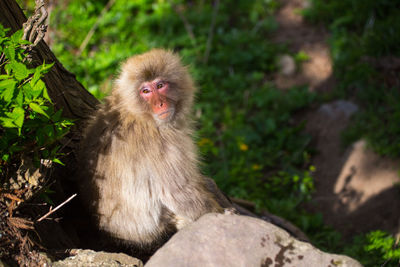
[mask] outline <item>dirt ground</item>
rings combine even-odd
[[[399,178],[400,160],[388,159],[377,155],[368,148],[363,140],[358,141],[350,147],[342,149],[340,136],[342,131],[349,125],[351,115],[358,110],[357,104],[344,100],[337,100],[306,111],[302,116],[307,122],[305,131],[313,136],[313,145],[318,153],[312,158],[312,164],[317,168],[314,174],[316,189],[312,203],[307,207],[309,211],[322,213],[326,223],[332,226],[346,237],[351,237],[358,233],[378,229],[383,229],[395,234],[400,232],[400,195]],[[282,71],[275,76],[275,83],[277,87],[285,90],[297,85],[308,85],[310,90],[322,94],[333,90],[335,86],[332,64],[327,43],[328,35],[327,31],[320,27],[306,23],[298,11],[309,4],[304,0],[281,0],[282,6],[275,15],[280,27],[274,37],[274,42],[286,44],[292,54],[303,51],[311,58],[296,70],[291,70],[290,61],[283,56],[283,62]]]

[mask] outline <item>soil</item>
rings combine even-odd
[[[394,234],[400,234],[400,204],[399,171],[400,161],[379,156],[369,149],[363,140],[358,141],[350,147],[344,149],[341,144],[341,133],[351,122],[351,115],[358,110],[357,104],[339,99],[308,110],[298,119],[307,121],[305,131],[313,136],[312,146],[317,150],[317,154],[312,158],[312,163],[316,168],[314,175],[316,189],[312,202],[307,208],[309,211],[322,213],[326,223],[343,234],[344,238],[349,238],[359,233],[380,229],[388,231]],[[290,72],[284,71],[284,65],[282,71],[275,76],[275,85],[284,90],[288,90],[293,87],[307,85],[313,91],[322,94],[332,91],[335,87],[335,80],[327,41],[329,36],[326,30],[318,26],[307,24],[298,11],[308,5],[307,0],[281,0],[281,7],[276,14],[276,18],[279,24],[279,29],[273,38],[276,43],[286,43],[292,55],[303,50],[311,59],[303,63],[297,71]]]

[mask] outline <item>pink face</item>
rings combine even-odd
[[[156,79],[149,82],[145,82],[141,85],[140,90],[140,96],[151,106],[153,113],[158,119],[165,120],[171,118],[174,112],[174,108],[173,104],[169,102],[167,96],[169,92],[169,84],[161,79]]]

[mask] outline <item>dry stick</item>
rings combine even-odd
[[[205,64],[207,64],[211,48],[212,41],[214,32],[215,24],[219,6],[220,1],[218,0],[216,0],[215,3],[213,11],[211,24],[210,26],[208,38],[207,42],[206,49],[203,60]]]
[[[50,211],[43,216],[36,221],[39,222],[46,218],[60,208],[75,197],[78,195],[76,193],[74,194],[62,203],[55,208],[50,210]]]
[[[102,19],[107,12],[115,2],[115,0],[109,0],[108,2],[101,12],[97,19],[95,23],[90,30],[86,36],[80,47],[78,52],[78,56],[80,56],[88,44],[94,33],[98,27],[99,24]]]

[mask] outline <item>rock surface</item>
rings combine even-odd
[[[183,229],[176,234],[161,248],[152,256],[145,266],[149,267],[172,266],[176,267],[183,266],[247,266],[329,266],[333,267],[342,266],[362,266],[357,261],[345,256],[325,253],[315,248],[310,244],[296,240],[287,233],[279,228],[262,220],[246,216],[215,214],[206,214],[196,222]]]
[[[101,267],[123,267],[127,266],[132,267],[143,267],[143,263],[138,259],[132,257],[122,253],[116,253],[98,252],[91,250],[84,250],[78,249],[71,252],[77,255],[75,255],[67,258],[61,261],[54,262],[52,265],[54,267]]]

